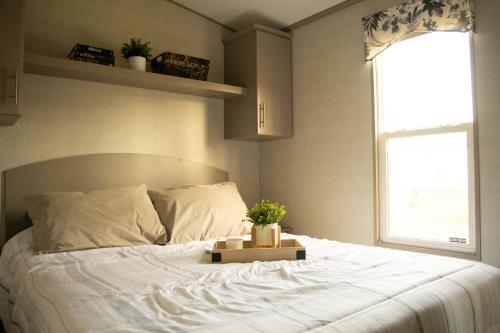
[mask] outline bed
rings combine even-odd
[[[166,246],[146,245],[65,252],[39,255],[34,251],[32,234],[19,201],[23,195],[40,192],[96,188],[141,183],[153,186],[176,186],[191,183],[213,183],[227,180],[227,173],[197,163],[157,156],[133,154],[106,154],[75,157],[39,163],[7,171],[4,176],[5,184],[4,202],[9,240],[3,248],[0,264],[0,315],[8,332],[308,332],[500,332],[500,270],[478,262],[316,239],[305,236],[283,235],[298,238],[307,249],[307,259],[303,261],[256,262],[248,264],[211,264],[208,252],[215,240],[198,241]],[[110,178],[100,175],[118,167],[122,168]]]

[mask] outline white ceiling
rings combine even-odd
[[[281,29],[328,8],[343,2],[345,0],[173,0],[182,5],[236,30],[242,29],[253,23],[258,23]]]

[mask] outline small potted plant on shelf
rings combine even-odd
[[[121,52],[124,58],[128,59],[129,68],[132,69],[142,71],[146,71],[146,62],[151,59],[151,47],[149,46],[150,42],[149,41],[144,43],[142,41],[140,38],[131,38],[130,44],[124,43],[121,49]]]
[[[276,247],[280,245],[280,230],[278,224],[286,214],[286,210],[285,206],[277,203],[272,203],[267,200],[262,200],[261,202],[256,204],[254,207],[247,211],[245,221],[249,221],[253,223],[252,234],[252,244],[257,247]]]

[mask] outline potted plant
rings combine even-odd
[[[131,38],[130,44],[124,43],[121,49],[121,52],[124,58],[128,59],[129,68],[132,69],[142,71],[146,71],[146,62],[150,60],[151,56],[151,47],[149,46],[150,42],[149,41],[144,43],[142,41],[140,38]]]
[[[246,213],[246,221],[249,221],[253,223],[252,234],[252,242],[258,247],[275,247],[280,245],[276,243],[280,239],[278,223],[282,220],[286,213],[286,207],[277,203],[272,203],[267,200],[263,200],[259,203],[258,203]]]

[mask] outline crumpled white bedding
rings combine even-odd
[[[212,264],[206,251],[212,247],[214,241],[194,242],[181,245],[123,247],[38,255],[33,252],[30,229],[9,240],[0,258],[0,312],[8,332],[121,332],[361,332],[500,332],[500,270],[484,264],[464,260],[348,244],[297,236],[307,250],[307,261],[256,262],[248,264]]]

